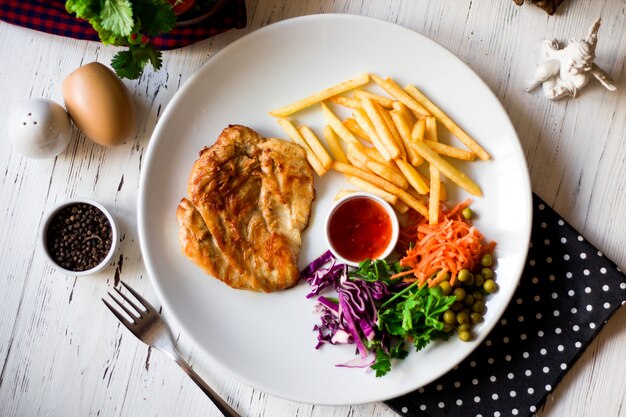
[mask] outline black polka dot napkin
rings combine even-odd
[[[416,391],[389,401],[388,405],[402,416],[419,417],[479,417],[532,416],[540,409],[547,397],[616,310],[626,302],[626,278],[616,265],[588,242],[535,194],[533,198],[534,210],[530,249],[521,280],[509,306],[496,326],[481,345],[465,360],[451,371],[436,381]]]

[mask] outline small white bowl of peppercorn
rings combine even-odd
[[[57,206],[47,214],[43,226],[41,236],[44,252],[51,263],[59,270],[69,275],[80,276],[88,275],[100,271],[106,267],[115,252],[118,239],[118,231],[114,218],[102,204],[89,199],[80,198],[66,201]]]

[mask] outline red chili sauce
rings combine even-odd
[[[389,215],[383,206],[374,200],[364,197],[356,197],[346,201],[337,208],[331,218],[329,226],[330,241],[336,252],[348,261],[359,262],[367,259],[377,259],[386,249],[390,242],[392,234],[392,222]]]

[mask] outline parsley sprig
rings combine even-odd
[[[162,63],[161,52],[155,49],[150,41],[150,37],[169,32],[175,27],[176,17],[169,2],[165,0],[66,0],[66,10],[78,18],[87,20],[98,33],[102,43],[118,46],[127,46],[126,50],[119,51],[113,58],[111,65],[118,75],[123,78],[136,79],[140,77],[146,65],[150,63],[155,70],[160,70]]]
[[[403,288],[399,285],[402,279],[391,279],[392,275],[403,270],[398,263],[388,263],[383,260],[372,261],[366,260],[360,264],[358,269],[349,273],[351,279],[362,279],[369,282],[380,281],[390,288],[391,295],[378,306],[378,337],[370,342],[368,348],[375,352],[375,360],[371,367],[376,373],[376,377],[383,376],[391,370],[391,358],[404,359],[408,353],[407,345],[412,344],[416,351],[423,349],[432,341],[438,339],[448,339],[449,332],[444,331],[443,313],[457,300],[454,296],[444,296],[440,287],[429,288],[425,286],[419,287],[417,281]]]

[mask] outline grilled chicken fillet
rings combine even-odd
[[[190,174],[188,186],[188,198],[183,198],[177,209],[177,215],[180,225],[179,238],[184,254],[208,273],[234,288],[268,292],[289,288],[297,283],[299,276],[297,265],[301,244],[301,232],[307,227],[315,194],[312,170],[307,162],[304,150],[299,145],[278,139],[264,138],[249,128],[239,125],[230,125],[221,134],[214,145],[203,149]]]

